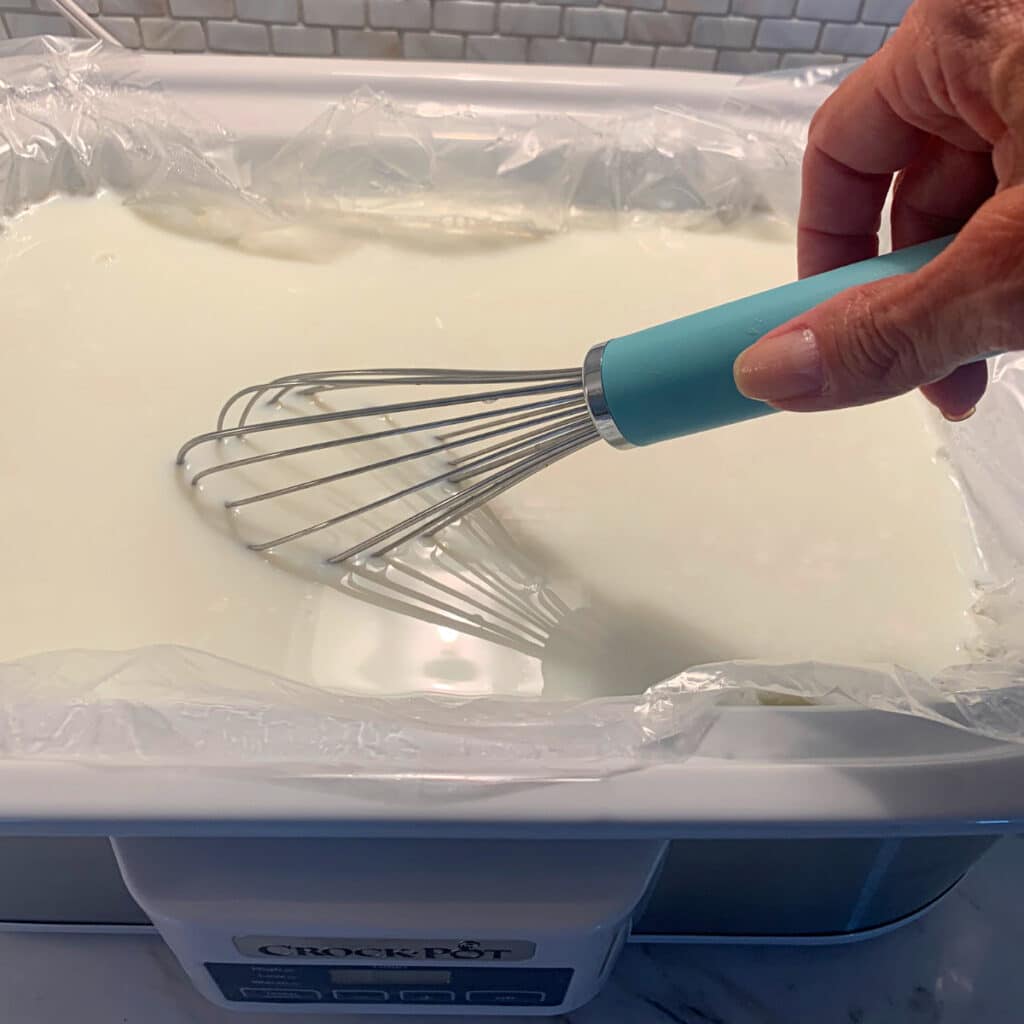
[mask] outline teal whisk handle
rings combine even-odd
[[[585,365],[586,391],[603,437],[622,446],[649,444],[764,415],[774,410],[764,403],[747,399],[735,389],[732,366],[738,355],[761,336],[849,287],[917,270],[934,258],[953,240],[951,236],[830,271],[609,341],[591,351]]]

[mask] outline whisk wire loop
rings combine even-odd
[[[342,550],[325,552],[323,561],[335,565],[389,552],[420,535],[437,533],[540,470],[599,439],[584,393],[581,368],[525,371],[393,368],[292,374],[240,389],[223,404],[214,430],[197,435],[183,445],[176,456],[193,486],[214,484],[227,489],[223,505],[231,513],[274,505],[287,510],[288,529],[275,522],[268,535],[247,543],[253,551],[266,552],[322,533]],[[347,404],[348,394],[381,388],[385,400],[377,404]],[[257,486],[249,493],[233,493],[235,478]],[[308,500],[322,490],[324,496],[311,506],[297,499]],[[409,397],[409,390],[429,392],[429,398]],[[310,461],[319,457],[322,471],[310,470]],[[344,527],[344,539],[339,542],[334,533]]]

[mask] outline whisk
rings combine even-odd
[[[433,369],[338,370],[290,375],[240,389],[222,407],[215,429],[192,438],[177,453],[192,486],[220,488],[227,511],[240,516],[263,508],[262,534],[247,545],[262,553],[300,542],[318,541],[318,554],[329,566],[386,554],[418,537],[430,537],[544,468],[602,439],[618,449],[646,445],[767,414],[771,407],[744,397],[735,388],[731,366],[739,353],[760,336],[848,287],[916,270],[940,253],[952,238],[944,238],[835,270],[594,346],[579,367],[536,371]],[[353,392],[385,387],[389,398],[379,405],[349,400]],[[249,481],[249,493],[237,493],[238,481]]]
[[[405,556],[369,566],[350,562],[332,585],[341,592],[363,602],[525,654],[541,660],[552,637],[575,611],[559,594],[487,509],[481,509],[459,534],[458,540],[434,543],[426,550],[415,550]]]
[[[598,595],[582,593],[568,581],[554,580],[533,561],[524,542],[510,536],[491,510],[481,507],[456,531],[425,548],[415,545],[371,566],[350,559],[330,585],[356,600],[536,659],[546,697],[589,697],[631,693],[669,677],[683,666],[709,660],[710,654],[701,639],[678,626],[603,599]],[[530,685],[531,674],[525,672],[520,682]]]

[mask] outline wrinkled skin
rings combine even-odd
[[[988,375],[981,356],[1024,348],[1024,0],[916,0],[898,31],[880,51],[846,79],[813,118],[804,165],[799,231],[799,269],[802,277],[876,255],[882,206],[895,173],[892,231],[894,247],[907,246],[959,231],[959,236],[945,252],[920,271],[847,291],[756,342],[736,363],[737,384],[743,392],[785,410],[808,411],[866,404],[918,388],[951,420],[968,416],[984,394]]]

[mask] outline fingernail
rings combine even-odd
[[[955,423],[963,422],[971,418],[977,410],[977,406],[973,406],[965,412],[961,414],[954,414],[943,412],[943,416],[948,422]]]
[[[745,397],[765,401],[784,400],[820,394],[825,384],[824,370],[816,337],[810,329],[801,329],[763,338],[739,355],[734,365],[734,376],[737,388]]]

